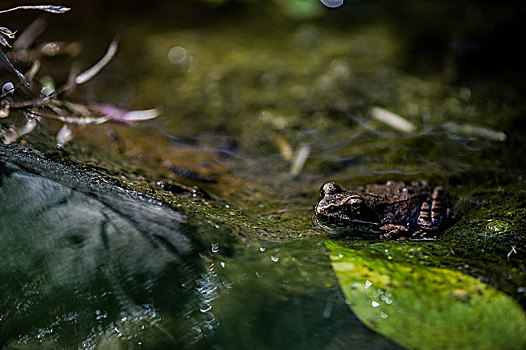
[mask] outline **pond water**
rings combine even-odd
[[[53,40],[73,42],[62,54],[43,58],[38,83],[66,81],[73,61],[86,68],[102,56],[112,37],[119,36],[119,54],[88,84],[77,89],[71,99],[85,103],[110,103],[124,109],[160,108],[159,118],[131,125],[106,124],[73,128],[73,140],[57,148],[55,136],[62,124],[43,119],[35,131],[12,145],[0,145],[0,344],[8,349],[51,348],[119,349],[124,348],[252,349],[445,348],[521,348],[525,347],[526,239],[525,134],[524,71],[514,35],[521,26],[521,6],[515,12],[501,6],[473,2],[347,1],[340,7],[328,8],[319,1],[236,1],[99,3],[75,5],[69,14],[47,17],[49,29],[35,44]],[[396,180],[410,181],[422,179],[449,189],[455,218],[442,238],[429,241],[399,241],[365,240],[351,234],[335,235],[315,227],[312,213],[322,184],[332,179],[345,187]],[[0,16],[0,24],[20,31],[37,16],[29,11]],[[381,318],[409,325],[407,335],[400,326],[383,326]],[[362,298],[381,314],[372,316],[360,307]],[[4,126],[23,116],[14,114],[0,121]],[[502,338],[501,326],[516,333]],[[360,295],[363,284],[375,293]]]

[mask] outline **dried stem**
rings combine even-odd
[[[18,6],[4,10],[0,10],[0,14],[11,12],[19,10],[36,10],[43,11],[56,14],[61,14],[66,12],[70,10],[70,8],[68,7],[52,5],[20,5],[22,6]]]

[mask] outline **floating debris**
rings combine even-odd
[[[155,118],[159,115],[158,109],[136,110],[125,110],[106,104],[102,104],[93,106],[96,111],[114,121],[115,121],[127,124],[131,122],[143,121],[148,120]]]
[[[399,115],[385,109],[378,107],[372,107],[370,110],[370,115],[375,119],[382,122],[387,125],[394,129],[407,133],[413,132],[416,130],[416,126],[404,118]]]
[[[113,40],[110,44],[104,56],[93,66],[77,76],[75,79],[75,83],[78,85],[82,84],[88,81],[96,75],[110,62],[117,52],[118,44],[116,40]]]
[[[291,147],[289,142],[280,134],[276,132],[277,133],[273,133],[273,138],[277,145],[283,158],[287,161],[291,161],[294,153],[292,147]]]
[[[302,144],[296,152],[291,166],[290,173],[292,176],[296,176],[300,174],[304,166],[304,165],[310,154],[311,149],[309,145],[305,144]]]
[[[72,139],[73,135],[71,128],[68,124],[63,124],[63,125],[59,131],[56,136],[57,144],[59,145],[63,145],[65,144]]]
[[[451,133],[464,135],[471,136],[481,137],[492,140],[497,141],[503,142],[507,139],[507,135],[503,132],[480,126],[469,124],[459,124],[452,122],[444,124],[444,128]]]

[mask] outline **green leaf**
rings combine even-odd
[[[370,328],[407,348],[416,349],[526,349],[526,316],[522,309],[512,298],[472,277],[463,274],[457,271],[393,261],[388,258],[370,257],[363,251],[341,247],[333,242],[327,242],[331,264],[350,308],[360,320]]]

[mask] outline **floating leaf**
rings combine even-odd
[[[512,298],[472,277],[463,274],[457,271],[398,262],[385,258],[369,257],[363,251],[341,247],[332,241],[325,244],[329,250],[331,263],[350,308],[364,324],[405,347],[415,349],[526,349],[526,317],[522,309]]]

